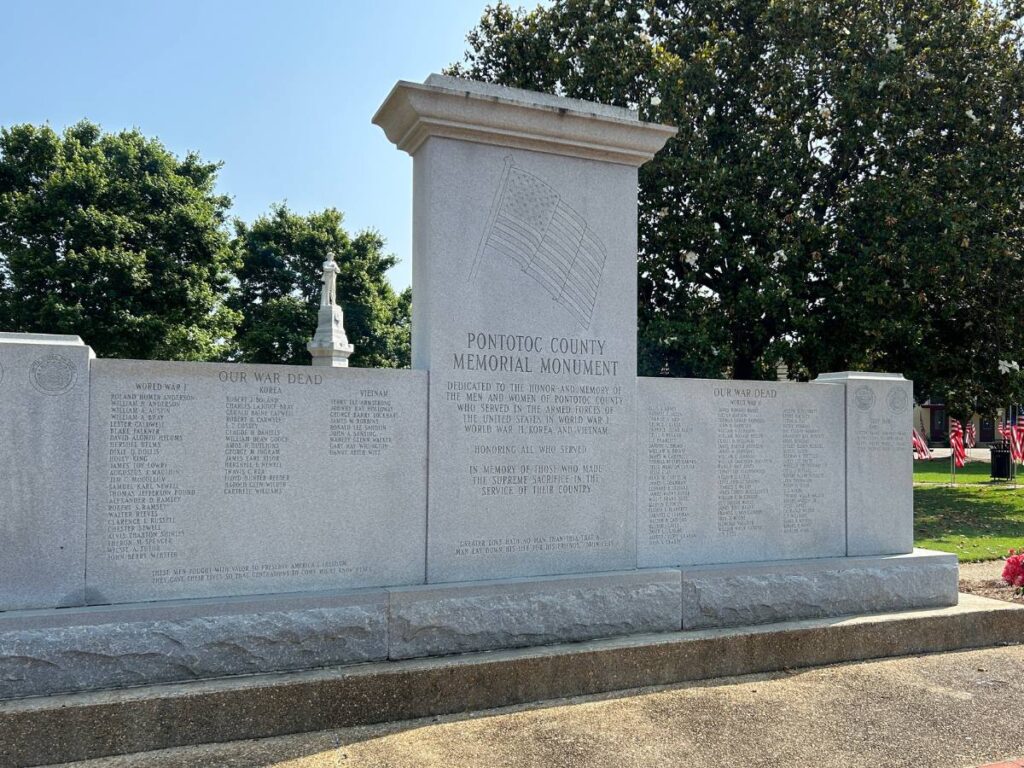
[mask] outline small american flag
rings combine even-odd
[[[1018,416],[1017,425],[1007,424],[1008,429],[1011,453],[1011,458],[1014,463],[1024,463],[1024,416]]]
[[[590,326],[606,259],[605,247],[581,216],[566,204],[552,187],[534,175],[515,167],[510,156],[506,162],[490,219],[471,271],[474,277],[485,254],[516,262],[521,270],[532,278],[585,327]]]
[[[912,446],[915,460],[917,459],[928,460],[932,459],[932,454],[926,442],[917,430],[913,427],[912,432]]]
[[[949,423],[949,436],[950,446],[955,466],[960,468],[965,466],[966,456],[963,439],[964,433],[960,422],[956,419],[950,418]]]
[[[967,422],[964,435],[966,448],[975,448],[977,444],[977,435],[975,426],[973,422]]]

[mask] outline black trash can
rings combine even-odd
[[[995,444],[990,448],[991,460],[991,479],[998,479],[1009,480],[1011,476],[1011,457],[1009,444],[1004,441]]]

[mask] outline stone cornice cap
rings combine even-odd
[[[651,159],[676,132],[676,127],[640,121],[633,110],[434,74],[422,84],[401,81],[396,84],[373,118],[373,123],[381,127],[389,140],[412,156],[429,136],[435,136],[618,163],[638,167]]]
[[[825,382],[832,381],[861,380],[896,381],[907,381],[902,374],[896,373],[870,372],[860,371],[847,371],[843,372],[831,372],[819,374],[814,381],[821,381]]]
[[[65,345],[84,346],[83,340],[77,335],[26,333],[0,332],[0,343],[18,343],[38,345],[43,344],[54,344]]]

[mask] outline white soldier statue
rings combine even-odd
[[[337,265],[333,253],[328,253],[328,260],[323,263],[323,270],[321,298],[320,306],[336,306],[336,279],[338,274],[340,274],[340,269]]]
[[[347,367],[349,357],[354,350],[353,345],[349,344],[343,325],[343,312],[336,302],[336,280],[340,270],[336,263],[333,253],[328,253],[328,257],[323,266],[321,298],[318,314],[318,326],[312,339],[307,345],[314,366]]]

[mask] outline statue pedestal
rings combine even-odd
[[[318,326],[313,338],[306,346],[312,357],[312,366],[343,367],[348,367],[348,359],[354,350],[354,346],[349,343],[343,327],[343,311],[336,305],[320,306],[318,317]]]

